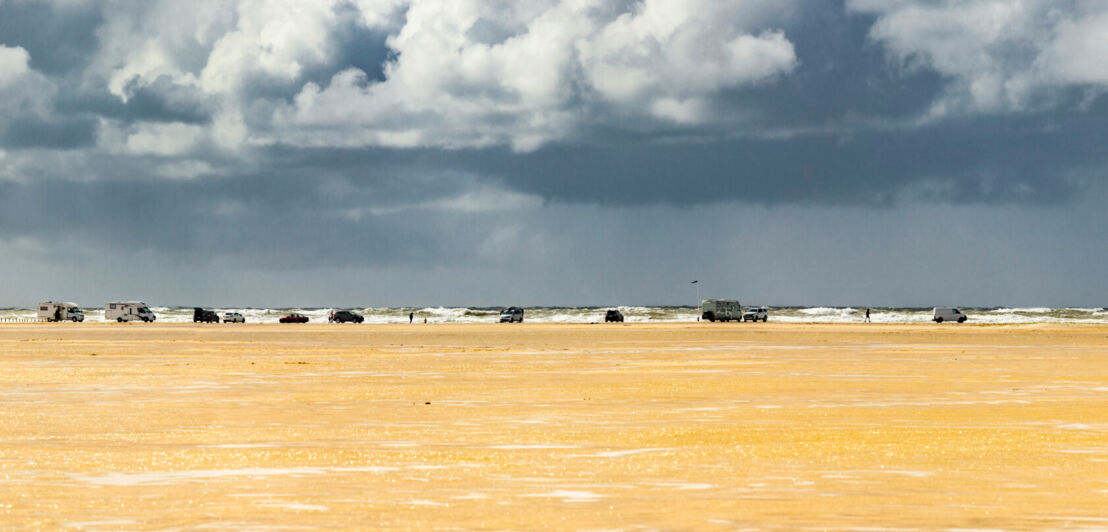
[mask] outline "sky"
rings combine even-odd
[[[156,306],[320,306],[694,305],[699,295],[767,305],[1107,307],[1108,296],[1108,3],[1095,0],[110,0],[0,0],[0,306],[27,307],[47,298],[100,307],[104,301],[139,299]]]

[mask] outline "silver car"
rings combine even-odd
[[[768,320],[768,312],[766,308],[762,307],[752,307],[747,309],[742,318],[744,322],[748,321],[752,321],[756,322],[760,320],[764,322]]]
[[[245,318],[241,313],[235,312],[226,312],[223,316],[223,323],[245,323]]]
[[[523,323],[524,311],[522,308],[512,306],[514,307],[509,307],[503,310],[500,315],[499,322],[503,323],[505,322],[509,323],[516,322]]]

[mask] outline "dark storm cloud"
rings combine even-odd
[[[601,145],[563,145],[544,148],[532,153],[428,152],[412,160],[442,165],[467,167],[497,178],[510,187],[557,201],[622,205],[653,204],[692,205],[705,202],[732,201],[766,204],[890,205],[900,198],[955,203],[1006,203],[1055,204],[1067,201],[1083,190],[1083,183],[1074,177],[1105,165],[1104,143],[1108,141],[1108,133],[1097,116],[1046,116],[980,119],[919,128],[821,135],[804,135],[789,139],[749,139],[677,143],[617,141]]]
[[[876,19],[871,15],[848,14],[840,1],[807,3],[804,13],[788,27],[788,35],[795,48],[801,65],[792,75],[783,77],[772,83],[729,92],[724,101],[741,108],[750,109],[765,122],[758,124],[767,129],[820,126],[846,125],[868,117],[879,117],[885,120],[903,119],[925,112],[942,90],[942,77],[936,71],[923,69],[911,70],[898,68],[890,62],[886,51],[869,41],[869,31]]]
[[[128,97],[126,101],[108,92],[107,87],[83,88],[63,87],[55,102],[58,113],[91,115],[121,120],[128,123],[136,121],[169,122],[178,122],[190,124],[205,124],[210,122],[216,103],[196,87],[176,84],[167,76],[161,76],[150,84],[139,84],[133,81],[123,88]]]
[[[10,121],[5,129],[0,130],[0,147],[15,148],[48,148],[68,150],[92,146],[95,142],[96,122],[89,118],[50,117],[46,118],[35,115],[23,114]]]
[[[31,68],[52,75],[63,75],[69,72],[82,69],[97,50],[98,40],[96,32],[104,17],[99,5],[94,2],[74,2],[64,5],[36,2],[0,2],[0,44],[23,47],[31,54]]]
[[[0,182],[0,240],[30,235],[48,240],[76,239],[104,243],[110,248],[121,252],[150,251],[182,263],[202,263],[220,256],[234,256],[253,266],[282,269],[334,266],[355,262],[359,264],[394,265],[408,262],[431,263],[459,258],[474,237],[453,215],[415,209],[407,214],[390,214],[393,207],[455,194],[461,186],[454,178],[418,186],[398,183],[394,177],[359,174],[356,179],[323,174],[308,175],[306,166],[294,165],[284,169],[272,169],[264,175],[242,174],[234,178],[168,182],[151,180],[96,181],[76,183],[53,180],[36,180],[26,183]],[[123,172],[140,171],[140,164]],[[368,212],[375,207],[384,213]]]

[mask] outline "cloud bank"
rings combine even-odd
[[[1080,228],[1104,226],[1086,207],[1104,198],[1108,70],[1108,5],[1090,0],[689,0],[221,0],[124,2],[120,0],[2,0],[0,15],[0,244],[31,257],[26,266],[77,257],[98,280],[111,275],[115,255],[173,265],[211,261],[212,268],[299,272],[318,279],[323,269],[386,273],[429,287],[428,276],[458,275],[476,292],[501,289],[491,271],[504,261],[520,260],[551,274],[545,288],[516,283],[511,290],[536,290],[535,299],[569,293],[553,273],[574,271],[584,293],[612,293],[598,272],[629,260],[654,266],[635,279],[649,285],[655,277],[696,275],[695,266],[725,247],[736,262],[755,239],[692,239],[664,227],[718,229],[719,223],[685,224],[695,218],[763,216],[764,222],[734,225],[740,235],[774,225],[790,246],[757,245],[792,258],[827,240],[811,224],[828,225],[814,213],[841,212],[844,219],[869,220],[879,212],[920,220],[925,212],[987,222],[994,232],[976,238],[1006,242],[1004,218],[1050,217]],[[1051,236],[1027,231],[1010,253],[1029,261],[1065,242],[1059,260],[1078,271],[1108,245],[1083,231]],[[870,228],[840,242],[841,252],[883,261],[880,242],[896,241],[898,235]],[[964,252],[987,269],[980,242],[961,240],[922,262],[933,265]],[[875,297],[910,297],[899,290],[891,271]],[[629,234],[589,228],[622,224],[625,217],[641,225]],[[606,261],[590,261],[576,250],[618,250]],[[1077,274],[1064,292],[1080,297],[1086,277]],[[738,291],[742,282],[722,268],[716,273]],[[1040,270],[1028,269],[1013,278],[1031,282]],[[795,276],[818,274],[780,265]],[[331,288],[321,281],[306,283],[320,292]],[[826,249],[823,261],[842,260]]]

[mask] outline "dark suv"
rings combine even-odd
[[[197,307],[198,308],[194,308],[194,318],[193,316],[194,323],[202,322],[207,323],[219,323],[220,320],[217,314],[213,311]]]
[[[606,313],[605,318],[605,322],[624,322],[624,317],[620,310],[615,309],[609,309]]]
[[[345,322],[361,323],[364,321],[364,317],[351,311],[341,310],[339,311],[333,312],[328,316],[328,321],[334,323],[347,323]]]

